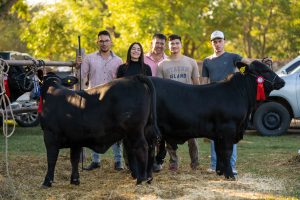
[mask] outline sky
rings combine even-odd
[[[54,3],[60,0],[26,0],[29,5],[33,5],[38,3],[49,4]]]

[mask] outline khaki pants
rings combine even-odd
[[[195,138],[193,138],[188,140],[189,153],[191,161],[191,166],[197,166],[199,165],[198,146],[197,139]],[[177,151],[176,153],[177,147],[176,149],[172,148],[172,146],[168,144],[167,144],[166,148],[170,156],[170,164],[174,164],[178,166],[178,160]]]

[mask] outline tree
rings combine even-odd
[[[15,50],[16,51],[26,52],[27,51],[26,44],[19,39],[19,35],[21,34],[22,28],[23,25],[28,16],[28,8],[26,4],[21,0],[0,0],[0,28],[1,32],[0,43],[0,50],[3,51]]]
[[[65,59],[74,60],[75,58],[75,49],[78,47],[77,36],[81,34],[82,42],[82,47],[86,48],[86,52],[90,52],[96,49],[97,32],[103,27],[102,22],[102,16],[106,10],[105,4],[101,1],[97,1],[85,0],[79,1],[65,0],[52,5],[42,6],[36,12],[32,13],[32,19],[27,28],[22,35],[22,39],[28,43],[27,47],[33,51],[34,56],[45,59],[56,60],[67,60]]]
[[[217,1],[211,1],[210,6],[211,14],[205,20],[210,27],[220,27],[219,29],[223,30],[231,45],[231,49],[241,53],[248,57],[261,58],[267,56],[273,56],[274,59],[278,58],[287,57],[287,54],[283,55],[284,47],[288,44],[287,39],[290,32],[289,25],[293,20],[289,20],[290,18],[295,19],[299,19],[299,16],[292,12],[297,3],[296,1],[276,0],[243,0],[239,1],[225,0],[219,0]]]
[[[299,23],[300,15],[298,10],[300,2],[293,0],[188,0],[129,0],[125,1],[113,0],[101,0],[97,1],[89,0],[67,0],[43,7],[34,8],[31,12],[30,21],[25,25],[21,37],[35,56],[50,59],[74,59],[77,45],[77,35],[81,35],[83,48],[89,53],[98,49],[95,43],[99,30],[106,29],[112,33],[114,45],[113,50],[124,59],[128,48],[131,43],[137,41],[141,42],[146,52],[149,48],[152,35],[157,32],[168,34],[174,33],[182,36],[184,54],[193,57],[198,60],[204,58],[212,53],[209,39],[211,32],[217,29],[222,30],[225,34],[227,42],[226,50],[239,53],[247,57],[260,58],[266,56],[271,56],[275,59],[280,58],[290,58],[299,54]]]

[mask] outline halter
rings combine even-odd
[[[276,78],[280,77],[275,73],[275,75],[273,79],[271,81],[266,79],[262,76],[260,76],[264,79],[263,80],[271,84],[273,88],[275,83]],[[256,75],[252,73],[247,73],[250,75],[256,78],[256,80],[259,76],[260,75]]]

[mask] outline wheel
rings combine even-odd
[[[33,127],[39,125],[39,117],[37,111],[32,112],[24,113],[23,113],[15,115],[15,120],[18,125],[22,127]],[[27,101],[22,101],[18,102],[21,107],[30,107],[38,105],[38,101],[34,100],[31,100]]]
[[[259,106],[254,115],[254,117],[253,122],[256,129],[261,135],[266,136],[277,136],[286,133],[290,125],[291,119],[290,115],[287,109],[282,105],[278,103],[274,102],[267,102],[269,103],[264,103],[260,106]]]
[[[19,126],[24,127],[33,127],[39,125],[39,120],[38,113],[36,112],[28,112],[30,113],[25,113],[15,116],[15,120]]]

